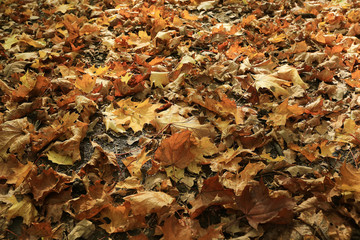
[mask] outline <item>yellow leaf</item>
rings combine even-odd
[[[14,44],[18,42],[19,41],[17,37],[19,36],[16,34],[11,36],[5,40],[4,44],[2,44],[2,45],[5,50],[9,50],[12,46]]]
[[[62,155],[54,151],[50,151],[46,154],[48,158],[48,160],[49,160],[54,163],[61,165],[73,165],[73,160],[70,156]]]
[[[125,73],[127,74],[121,77],[121,81],[125,83],[126,85],[128,83],[132,76],[133,75],[129,73]]]
[[[153,104],[149,103],[149,98],[142,102],[134,102],[129,99],[123,99],[117,102],[117,103],[120,108],[114,109],[111,107],[106,109],[104,113],[105,117],[105,123],[111,123],[117,127],[117,128],[121,127],[126,128],[130,127],[136,132],[141,131],[145,123],[150,123],[155,117],[154,113],[157,108],[161,106],[161,104]]]
[[[43,39],[33,40],[30,36],[23,33],[19,39],[19,41],[27,43],[27,44],[36,48],[42,48],[46,47],[46,41]]]
[[[185,169],[178,168],[173,166],[168,166],[170,167],[165,168],[166,173],[168,177],[170,177],[173,181],[177,182],[184,178],[185,170]]]
[[[148,156],[149,150],[147,153],[144,147],[141,152],[141,153],[136,156],[127,157],[127,158],[122,160],[122,161],[127,168],[131,176],[134,176],[138,178],[138,179],[142,179],[142,175],[141,168],[147,161],[151,160],[151,157]]]
[[[278,162],[286,159],[285,158],[284,156],[277,156],[276,158],[272,158],[270,155],[270,153],[264,153],[260,155],[260,156],[270,162]]]
[[[265,88],[271,91],[276,98],[279,98],[279,96],[285,96],[285,97],[289,96],[289,92],[284,88],[280,85],[287,85],[290,83],[289,82],[275,77],[270,75],[262,74],[256,74],[255,76],[254,74],[255,82],[255,86],[258,91],[261,88]]]
[[[33,75],[28,72],[30,71],[27,71],[26,74],[23,75],[20,79],[20,80],[24,86],[30,90],[32,90],[34,87],[36,83],[36,79]]]
[[[75,86],[86,93],[90,93],[93,89],[95,86],[96,82],[96,78],[91,76],[92,75],[86,74],[80,79],[81,78],[77,78],[76,83],[75,81]]]
[[[167,85],[169,82],[168,72],[151,72],[150,78],[151,84],[151,85],[155,85],[153,86],[163,88],[163,86]]]
[[[6,217],[8,221],[13,218],[18,217],[18,216],[23,218],[23,222],[27,225],[28,225],[35,220],[35,218],[38,214],[38,213],[30,198],[31,197],[29,197],[25,195],[22,196],[21,200],[18,200],[14,194],[5,201],[13,205],[5,211],[5,214],[3,213]],[[0,201],[2,200],[0,197]]]
[[[72,6],[74,5],[68,4],[61,4],[63,5],[59,5],[56,9],[56,12],[60,12],[64,14],[65,13],[69,10],[71,10],[76,9]]]
[[[268,42],[274,43],[278,43],[284,41],[284,38],[287,36],[283,33],[279,35],[276,35],[268,39],[270,41]]]
[[[138,35],[142,42],[147,42],[151,41],[151,36],[147,35],[148,34],[144,31],[139,31]]]

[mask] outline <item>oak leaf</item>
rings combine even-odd
[[[171,136],[163,141],[158,149],[156,150],[154,158],[159,161],[162,166],[167,166],[172,165],[182,169],[186,167],[194,160],[194,156],[191,152],[191,146],[193,140],[191,136],[192,132],[188,130],[186,130],[179,133],[176,133]]]

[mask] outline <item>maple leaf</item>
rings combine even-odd
[[[27,225],[30,225],[31,221],[32,223],[38,215],[38,212],[32,202],[31,198],[28,196],[24,195],[20,201],[20,199],[18,200],[14,194],[10,193],[6,194],[8,195],[0,195],[0,202],[2,202],[6,203],[11,206],[5,208],[4,212],[2,212],[2,215],[6,217],[7,221],[18,216],[23,218],[23,222]]]
[[[81,77],[83,78],[77,78],[75,84],[75,86],[86,93],[90,93],[94,88],[96,83],[96,78],[88,74],[86,74]]]
[[[4,159],[0,158],[0,163],[2,167],[0,170],[0,179],[5,179],[7,184],[15,184],[16,187],[20,186],[28,176],[31,171],[35,168],[35,165],[31,162],[29,162],[25,165],[21,163],[13,156],[9,156],[8,158]]]
[[[256,229],[260,223],[275,222],[281,218],[281,222],[288,224],[292,216],[292,210],[296,203],[291,199],[283,195],[272,197],[269,195],[269,191],[262,181],[258,184],[247,185],[244,189],[239,197],[236,197],[236,208],[240,209],[245,215],[250,225]]]
[[[91,142],[93,147],[95,148],[90,160],[82,167],[79,173],[79,176],[83,177],[90,173],[91,173],[98,177],[99,179],[104,180],[109,183],[113,181],[116,175],[120,170],[119,166],[117,162],[115,154],[112,152],[108,152],[104,150],[103,149],[100,145],[94,142]]]
[[[142,179],[142,176],[141,167],[152,158],[148,156],[149,151],[147,153],[144,147],[139,154],[135,156],[127,157],[127,158],[122,160],[122,161],[127,168],[130,174],[133,176],[137,177],[138,179]]]
[[[291,105],[288,104],[289,99],[287,98],[275,109],[274,113],[270,113],[269,116],[268,121],[272,121],[274,126],[285,126],[287,119],[288,119],[293,116],[297,116],[303,114],[305,111],[305,109],[301,107],[297,104]]]
[[[99,213],[103,209],[109,206],[112,199],[108,193],[110,187],[103,185],[100,180],[94,183],[94,185],[90,186],[86,195],[82,195],[78,198],[73,199],[67,202],[65,206],[65,210],[79,220],[88,219],[94,216]]]
[[[37,175],[33,174],[32,175],[27,182],[29,185],[32,193],[36,201],[40,201],[44,199],[49,193],[53,192],[57,192],[58,193],[60,192],[65,188],[68,186],[65,184],[70,182],[70,177],[67,176],[63,174],[60,174],[55,171],[51,168],[50,169],[42,171],[41,174]]]
[[[245,188],[249,183],[253,182],[253,178],[256,176],[259,171],[263,170],[266,166],[264,163],[260,162],[255,162],[257,163],[248,163],[245,167],[240,173],[241,174],[234,174],[230,172],[225,173],[221,176],[220,181],[224,186],[230,189],[233,189],[236,195],[240,195]]]
[[[145,191],[135,194],[124,197],[124,200],[129,203],[130,203],[131,207],[131,210],[134,215],[146,215],[150,213],[165,213],[169,211],[175,201],[175,198],[167,194],[162,192]]]
[[[220,176],[216,175],[205,180],[201,191],[198,195],[195,200],[189,202],[193,206],[190,210],[190,214],[191,218],[195,218],[201,214],[207,207],[214,205],[222,205],[234,202],[234,194],[233,190],[224,188],[219,181],[219,177]]]
[[[146,226],[144,217],[134,216],[130,215],[131,208],[130,208],[129,204],[122,204],[124,205],[115,206],[111,205],[101,211],[100,215],[102,219],[106,218],[110,220],[110,223],[104,223],[99,226],[104,229],[107,232],[111,234],[112,233],[129,231],[135,228],[147,227]]]
[[[28,122],[27,118],[19,119],[8,121],[0,125],[0,157],[6,157],[8,149],[10,153],[23,153],[25,149],[26,145],[30,143],[30,135],[33,130],[33,125]]]
[[[157,108],[161,106],[161,104],[151,104],[148,99],[140,103],[131,101],[131,99],[123,99],[117,102],[119,108],[117,109],[109,108],[104,112],[106,129],[115,129],[119,132],[126,130],[123,128],[127,127],[132,128],[136,132],[141,131],[144,125],[151,122],[154,118],[154,112]]]
[[[356,193],[357,198],[359,197],[360,189],[359,184],[358,184],[360,180],[360,172],[357,168],[356,170],[352,165],[344,163],[340,168],[340,170],[341,178],[336,181],[336,184],[337,188],[345,192],[347,191]]]
[[[30,238],[35,236],[39,238],[43,237],[45,239],[55,239],[61,236],[58,235],[60,234],[53,233],[53,230],[50,223],[48,222],[33,222],[31,225],[26,231],[27,237],[24,233],[23,232],[22,237],[26,237],[29,239]]]
[[[58,141],[52,144],[49,148],[50,149],[47,155],[49,160],[55,163],[63,165],[71,165],[75,162],[81,159],[80,150],[80,144],[82,140],[86,135],[88,127],[87,123],[78,122],[70,128],[72,135],[70,138],[64,141]],[[66,125],[66,122],[63,123]],[[74,120],[69,120],[72,121]]]
[[[161,228],[162,231],[165,239],[170,240],[184,239],[192,239],[192,231],[191,226],[187,225],[186,222],[182,221],[181,219],[177,219],[175,216],[171,216],[165,220],[164,224]]]
[[[261,88],[265,88],[271,91],[277,99],[281,95],[286,97],[290,95],[290,92],[286,88],[292,84],[294,85],[298,85],[304,89],[308,89],[308,85],[305,83],[303,81],[295,68],[288,65],[285,65],[277,68],[277,72],[269,75],[265,74],[254,74],[255,82],[255,86],[257,90]]]
[[[172,132],[176,132],[180,130],[186,130],[188,129],[192,131],[195,136],[200,138],[205,137],[215,137],[215,130],[213,126],[209,124],[201,124],[197,118],[193,117],[185,117],[194,109],[190,107],[182,107],[178,105],[173,105],[168,109],[159,113],[156,118],[151,121],[151,124],[155,126],[158,131],[162,130],[165,126],[169,125],[172,130]]]
[[[170,137],[166,139],[161,143],[160,147],[156,150],[154,158],[159,161],[162,166],[167,166],[172,165],[182,169],[188,166],[194,159],[194,155],[190,151],[192,143],[192,139],[191,137],[192,131],[186,130],[179,133],[174,134]]]

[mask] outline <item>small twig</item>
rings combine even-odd
[[[6,231],[12,234],[18,238],[19,237],[18,234],[17,234],[12,231],[8,229],[6,229]]]
[[[350,152],[352,156],[355,163],[356,168],[358,168],[358,161],[355,157],[350,147]]]

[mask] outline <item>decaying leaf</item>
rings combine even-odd
[[[33,130],[33,125],[25,118],[20,119],[16,119],[11,121],[8,121],[0,125],[0,157],[5,157],[8,150],[10,153],[23,153],[26,147],[26,145],[30,143],[30,135]]]
[[[244,213],[251,226],[257,229],[258,225],[262,223],[271,222],[269,221],[287,224],[292,217],[292,210],[295,205],[294,201],[286,196],[282,196],[272,197],[269,195],[269,191],[262,181],[261,183],[254,185],[249,185],[245,187],[240,196],[236,198],[237,205],[240,210]]]
[[[187,130],[179,133],[175,133],[169,138],[165,139],[155,153],[155,159],[159,161],[162,166],[168,166],[172,165],[179,168],[184,168],[188,166],[194,159],[194,155],[190,151],[192,143],[191,131]]]
[[[151,213],[164,213],[170,210],[171,206],[175,202],[175,198],[167,194],[162,192],[144,191],[136,194],[130,195],[125,197],[124,200],[129,203],[130,203],[131,211],[132,211],[134,215],[145,215]]]

